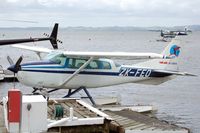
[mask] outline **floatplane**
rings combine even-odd
[[[164,38],[175,38],[177,34],[175,32],[171,31],[165,31],[161,30],[160,36]]]
[[[163,36],[163,41],[167,41],[164,39],[172,38],[176,38],[174,37],[179,36],[188,35],[188,32],[191,30],[188,30],[185,26],[184,30],[173,30],[169,31],[165,30],[166,31],[161,30],[160,35],[162,38]]]
[[[185,72],[178,71],[178,59],[180,52],[181,47],[179,41],[175,39],[165,48],[161,54],[153,53],[117,52],[86,52],[64,51],[58,50],[57,42],[57,38],[58,24],[56,24],[50,36],[46,38],[35,38],[1,41],[0,42],[1,45],[8,45],[8,44],[48,40],[50,41],[54,49],[42,48],[43,47],[30,46],[18,44],[12,45],[14,47],[32,51],[36,52],[39,55],[46,52],[47,56],[39,61],[37,61],[26,63],[22,63],[22,57],[19,58],[17,62],[9,67],[8,70],[14,72],[18,80],[23,84],[31,87],[35,90],[33,92],[38,91],[36,90],[46,88],[50,89],[48,93],[55,91],[59,89],[68,89],[68,93],[65,97],[69,97],[79,91],[83,89],[94,105],[95,103],[88,91],[87,88],[93,88],[109,86],[122,84],[126,83],[130,83],[149,84],[158,85],[169,80],[173,78],[174,75],[192,75]],[[144,59],[150,59],[147,61],[143,62],[132,65],[121,65],[115,62],[113,59],[135,60]]]

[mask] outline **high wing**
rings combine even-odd
[[[41,47],[31,46],[16,44],[18,45],[12,45],[12,47],[23,49],[31,51],[38,53],[49,53],[55,51],[47,48]]]
[[[167,58],[160,54],[152,53],[144,53],[128,52],[81,52],[69,51],[65,51],[63,54],[70,57],[78,57],[91,58],[89,57],[98,58],[106,58],[123,59],[133,59],[131,60],[138,59],[148,59],[163,58]]]
[[[97,59],[100,58],[106,58],[123,59],[130,59],[134,60],[139,59],[148,59],[163,58],[167,58],[167,57],[160,54],[152,53],[143,53],[127,52],[84,52],[68,51],[63,51],[63,54],[70,57],[77,57],[88,58],[92,57]],[[14,47],[23,49],[33,51],[37,53],[49,53],[55,51],[47,48],[38,47],[34,46],[20,45],[11,45]],[[61,50],[60,52],[62,52]]]

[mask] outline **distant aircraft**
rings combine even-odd
[[[173,32],[179,36],[184,35],[188,35],[188,31],[189,32],[191,31],[186,28],[188,27],[185,27],[184,30],[176,30],[171,32]]]
[[[169,80],[173,78],[174,75],[192,75],[185,72],[178,71],[178,59],[180,52],[180,45],[179,41],[175,39],[167,46],[161,54],[151,53],[142,53],[112,52],[79,52],[69,51],[53,50],[45,48],[31,46],[19,45],[13,45],[13,47],[21,48],[39,53],[46,53],[48,54],[45,58],[40,61],[36,61],[27,63],[22,63],[22,57],[20,57],[16,63],[8,68],[8,70],[13,71],[16,75],[17,79],[23,84],[34,88],[34,92],[39,89],[48,88],[53,88],[49,92],[55,91],[59,89],[69,89],[68,94],[64,97],[69,97],[75,93],[83,89],[86,93],[94,105],[95,103],[91,96],[86,88],[93,88],[109,86],[122,84],[126,83],[130,83],[149,84],[158,85]],[[113,59],[127,59],[131,60],[146,59],[150,59],[150,60],[132,65],[121,65],[117,63]]]
[[[160,33],[161,37],[166,38],[175,38],[175,36],[188,35],[187,31],[188,32],[192,32],[188,30],[186,26],[184,29],[185,30],[175,30],[165,31],[161,30],[161,35]]]
[[[187,29],[186,27],[183,31],[181,30],[174,30],[166,31],[168,30],[163,31],[162,29],[160,32],[160,36],[163,38],[159,40],[156,41],[162,41],[166,42],[171,41],[171,39],[176,37],[177,36],[188,35],[188,32],[192,32],[188,30]]]
[[[165,31],[161,30],[160,36],[164,38],[175,38],[177,34],[171,31]]]

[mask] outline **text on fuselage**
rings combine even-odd
[[[127,76],[142,77],[149,77],[151,73],[151,70],[149,69],[135,68],[128,68],[124,67],[120,69],[119,76]]]

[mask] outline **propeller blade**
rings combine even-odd
[[[10,66],[8,69],[9,70],[15,73],[17,73],[21,68],[21,66],[20,65],[23,59],[23,57],[21,55],[20,57],[15,64]]]
[[[14,65],[14,64],[13,60],[9,57],[11,56],[7,56],[7,59],[10,65]]]
[[[22,62],[23,58],[21,55],[20,57],[17,61],[15,65],[16,70],[19,71],[21,62]]]

